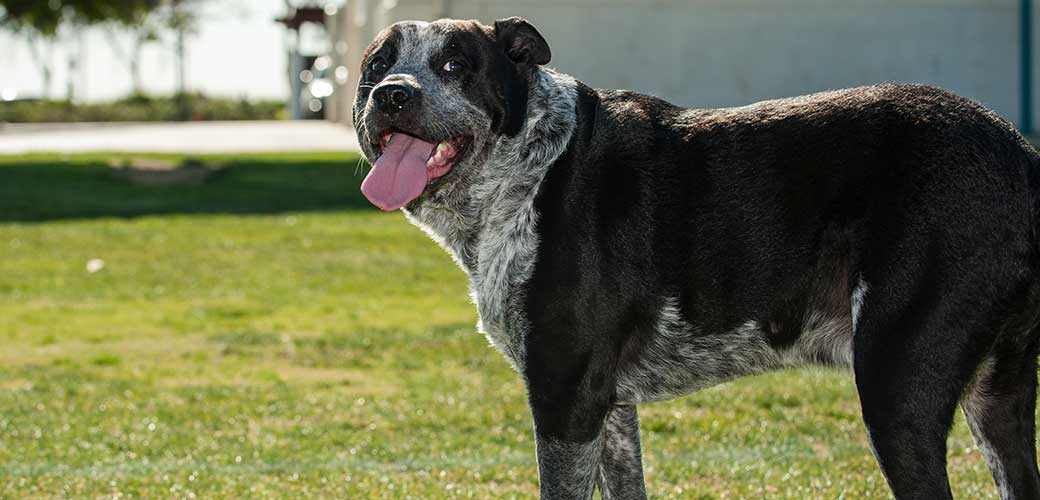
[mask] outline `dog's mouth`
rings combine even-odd
[[[460,135],[439,142],[432,149],[426,161],[425,166],[431,181],[447,174],[462,156],[470,142],[470,138],[464,135]],[[377,150],[381,157],[395,135],[405,135],[428,146],[432,142],[424,141],[412,135],[396,130],[388,130],[381,134]]]
[[[421,195],[428,185],[447,174],[463,157],[472,139],[464,135],[453,137],[434,143],[398,130],[389,129],[380,134],[378,144],[373,143],[373,147],[379,154],[373,165],[372,169],[362,184],[361,189],[368,200],[381,209],[389,211],[399,209]]]

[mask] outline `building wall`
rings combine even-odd
[[[476,18],[488,23],[497,18],[519,15],[532,21],[547,39],[554,53],[551,65],[595,87],[626,88],[657,95],[684,106],[723,107],[829,89],[884,82],[913,82],[937,85],[978,100],[1015,122],[1019,121],[1019,0],[484,0],[349,0],[347,10],[355,12],[365,8],[363,23],[353,23],[350,55],[344,63],[356,74],[364,47],[382,27],[403,19]],[[351,102],[356,79],[340,97]]]

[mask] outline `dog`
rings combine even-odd
[[[1037,153],[1005,120],[973,101],[930,86],[889,84],[826,92],[726,109],[687,109],[632,91],[594,89],[545,66],[552,56],[547,40],[524,18],[508,18],[486,25],[473,21],[400,22],[382,31],[365,51],[353,118],[364,154],[373,166],[360,188],[382,210],[400,210],[444,248],[466,274],[482,332],[524,378],[535,428],[541,498],[588,499],[597,486],[605,499],[646,498],[636,405],[675,397],[742,376],[808,363],[852,368],[872,449],[896,499],[952,499],[946,468],[946,438],[959,402],[1003,500],[1040,498],[1034,430],[1040,307],[1038,219],[1040,196]]]

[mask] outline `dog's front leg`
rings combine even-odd
[[[633,404],[623,406],[615,406],[608,415],[604,431],[604,447],[600,461],[597,479],[601,495],[604,500],[633,500],[645,499],[646,495],[641,456],[641,450],[637,409]]]
[[[601,435],[588,442],[566,441],[557,438],[538,434],[537,439],[537,454],[541,496],[541,500],[586,500],[592,498],[595,474],[602,450],[603,441]]]
[[[537,355],[528,357],[527,371],[529,398],[535,425],[541,496],[542,500],[591,499],[604,446],[606,417],[611,408],[612,380],[604,365],[593,361],[593,354],[560,356],[563,349],[544,359]]]

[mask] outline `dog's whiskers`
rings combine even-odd
[[[352,175],[357,176],[359,172],[362,168],[362,163],[363,163],[365,159],[363,157],[359,157],[355,166],[354,174]]]

